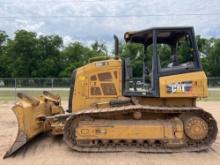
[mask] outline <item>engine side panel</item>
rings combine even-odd
[[[121,61],[119,60],[114,60],[113,59],[109,60],[101,61],[90,63],[78,69],[77,69],[74,89],[72,103],[72,108],[73,112],[82,111],[80,110],[91,108],[97,108],[101,106],[103,106],[104,107],[110,105],[108,104],[109,100],[116,99],[122,96],[121,87]],[[99,104],[101,103],[102,105]]]

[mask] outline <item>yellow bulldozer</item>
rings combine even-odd
[[[130,58],[120,58],[118,48],[119,42],[117,36],[114,36],[115,42],[115,56],[102,59],[97,58],[92,60],[87,64],[74,70],[72,74],[69,98],[69,107],[65,112],[61,105],[61,99],[58,95],[45,91],[42,96],[36,97],[29,96],[23,93],[18,93],[19,100],[12,109],[17,117],[18,125],[18,131],[16,139],[14,143],[6,153],[4,157],[8,157],[37,135],[44,132],[49,132],[53,135],[63,135],[63,138],[67,145],[74,150],[84,152],[118,152],[123,151],[146,152],[167,152],[165,153],[200,151],[208,149],[215,140],[218,132],[217,123],[210,113],[196,106],[196,102],[197,98],[207,97],[208,93],[207,84],[207,78],[202,68],[200,60],[193,27],[161,27],[138,31],[129,31],[124,34],[124,38],[127,43],[134,44],[140,44],[143,48],[143,68],[142,76],[139,78],[133,76],[132,64]],[[170,63],[164,65],[159,49],[162,46],[166,46],[170,49],[169,56]],[[188,48],[186,54],[187,60],[182,60],[179,55],[179,47],[183,41]],[[151,59],[149,59],[149,53],[150,51]]]

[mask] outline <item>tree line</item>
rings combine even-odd
[[[19,30],[15,32],[15,36],[12,40],[4,31],[0,31],[0,77],[70,77],[72,70],[73,70],[87,63],[89,59],[97,56],[103,57],[108,55],[109,53],[105,44],[96,41],[89,46],[86,46],[77,41],[71,43],[64,47],[64,45],[62,37],[55,35],[42,35],[38,36],[37,33],[24,30]],[[203,38],[200,36],[196,36],[198,46],[201,56],[201,60],[205,71],[208,76],[220,76],[220,38]],[[132,44],[126,44],[121,40],[119,48],[119,53],[122,58],[126,57],[130,57],[134,68],[134,75],[139,77],[141,72],[142,74],[143,49],[140,45]],[[159,53],[164,55],[161,58],[161,65],[167,65],[170,59],[169,57],[169,52],[168,48],[164,46],[159,46]],[[180,52],[186,52],[187,50],[184,42],[180,48]],[[149,67],[151,67],[151,47],[148,54]],[[181,58],[183,59],[188,57],[184,57],[184,53],[182,53]]]

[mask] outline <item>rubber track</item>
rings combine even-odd
[[[217,135],[218,130],[217,128],[217,124],[215,120],[210,113],[206,112],[202,109],[197,107],[165,107],[149,106],[133,105],[128,106],[100,109],[92,109],[77,113],[74,114],[68,118],[64,130],[64,139],[68,146],[74,150],[85,152],[119,152],[123,151],[144,152],[150,152],[154,153],[157,152],[162,153],[183,152],[200,151],[208,149],[212,144],[215,140]],[[89,147],[77,146],[76,141],[74,134],[74,130],[77,125],[77,123],[80,119],[85,117],[94,118],[107,115],[114,113],[116,116],[118,112],[119,113],[124,113],[133,112],[136,111],[147,112],[152,113],[181,114],[190,113],[193,115],[197,115],[203,118],[208,124],[208,135],[205,139],[198,141],[186,141],[186,144],[184,146],[176,148],[174,147],[169,147],[162,145],[150,146],[152,145],[134,145],[130,144],[122,145],[115,145],[114,143],[110,145],[100,145]]]

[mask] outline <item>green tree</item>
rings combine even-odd
[[[24,30],[20,30],[15,33],[15,40],[9,40],[7,47],[8,69],[11,74],[11,77],[57,77],[61,69],[64,69],[60,65],[60,50],[62,47],[63,42],[61,37],[57,36],[43,36],[37,37],[37,34],[33,32],[29,32]]]
[[[91,45],[92,51],[96,52],[98,56],[101,56],[99,55],[104,56],[108,53],[106,45],[104,43],[100,43],[97,41],[96,41],[92,44]]]
[[[9,77],[9,74],[7,68],[6,48],[8,39],[8,35],[3,31],[0,31],[0,77]]]
[[[70,44],[65,48],[64,48],[61,54],[62,60],[62,65],[65,66],[64,71],[63,69],[60,73],[60,76],[70,76],[71,72],[75,69],[83,65],[87,62],[87,54],[89,50],[89,49],[84,47],[80,42],[75,42]]]
[[[196,37],[197,42],[199,53],[200,53],[200,57],[203,68],[207,75],[209,75],[209,65],[210,65],[208,60],[208,56],[211,49],[212,41],[213,43],[212,39],[209,39],[203,38],[199,35],[197,36]]]
[[[37,52],[35,52],[34,60],[35,62],[35,68],[32,69],[32,76],[37,77],[58,77],[60,72],[60,71],[64,69],[64,66],[62,65],[61,48],[63,48],[63,42],[62,38],[56,35],[52,35],[50,36],[40,36],[38,40],[37,47]]]
[[[122,58],[128,58],[130,59],[133,70],[133,75],[134,77],[138,77],[142,76],[143,68],[143,56],[144,52],[143,45],[139,44],[131,43],[120,42],[119,49],[119,53]]]
[[[15,39],[13,40],[9,40],[7,47],[8,68],[8,69],[10,72],[12,77],[31,77],[31,68],[35,67],[34,61],[34,57],[35,53],[37,50],[37,41],[36,36],[37,34],[33,32],[28,32],[24,30],[20,30],[15,33]]]
[[[208,69],[207,67],[208,71],[208,75],[211,76],[220,76],[220,55],[219,57],[220,51],[220,39],[215,39],[213,45],[212,45],[207,57],[208,67],[207,65]]]
[[[59,77],[67,76],[68,78],[73,70],[87,63],[89,59],[98,56],[106,56],[107,54],[106,44],[96,41],[88,47],[79,42],[74,42],[65,47],[63,45],[63,41],[61,37],[57,35],[42,35],[38,37],[36,33],[23,30],[19,30],[15,32],[15,39],[10,39],[4,31],[0,31],[0,77]],[[205,71],[208,76],[220,76],[219,56],[220,44],[220,39],[211,38],[209,39],[196,36],[199,52],[200,50],[202,64]],[[143,65],[144,49],[143,45],[139,44],[125,44],[125,42],[120,42],[119,49],[119,53],[122,58],[130,57],[133,70],[134,76],[138,77],[142,76]],[[185,37],[178,44],[178,61],[181,63],[191,60],[192,50],[188,49],[189,43]],[[162,67],[166,67],[170,62],[170,49],[167,45],[161,44],[157,48],[157,52],[160,57],[160,62]],[[151,70],[152,54],[153,51],[152,46],[149,46],[147,52],[147,56],[146,60],[149,70]]]

